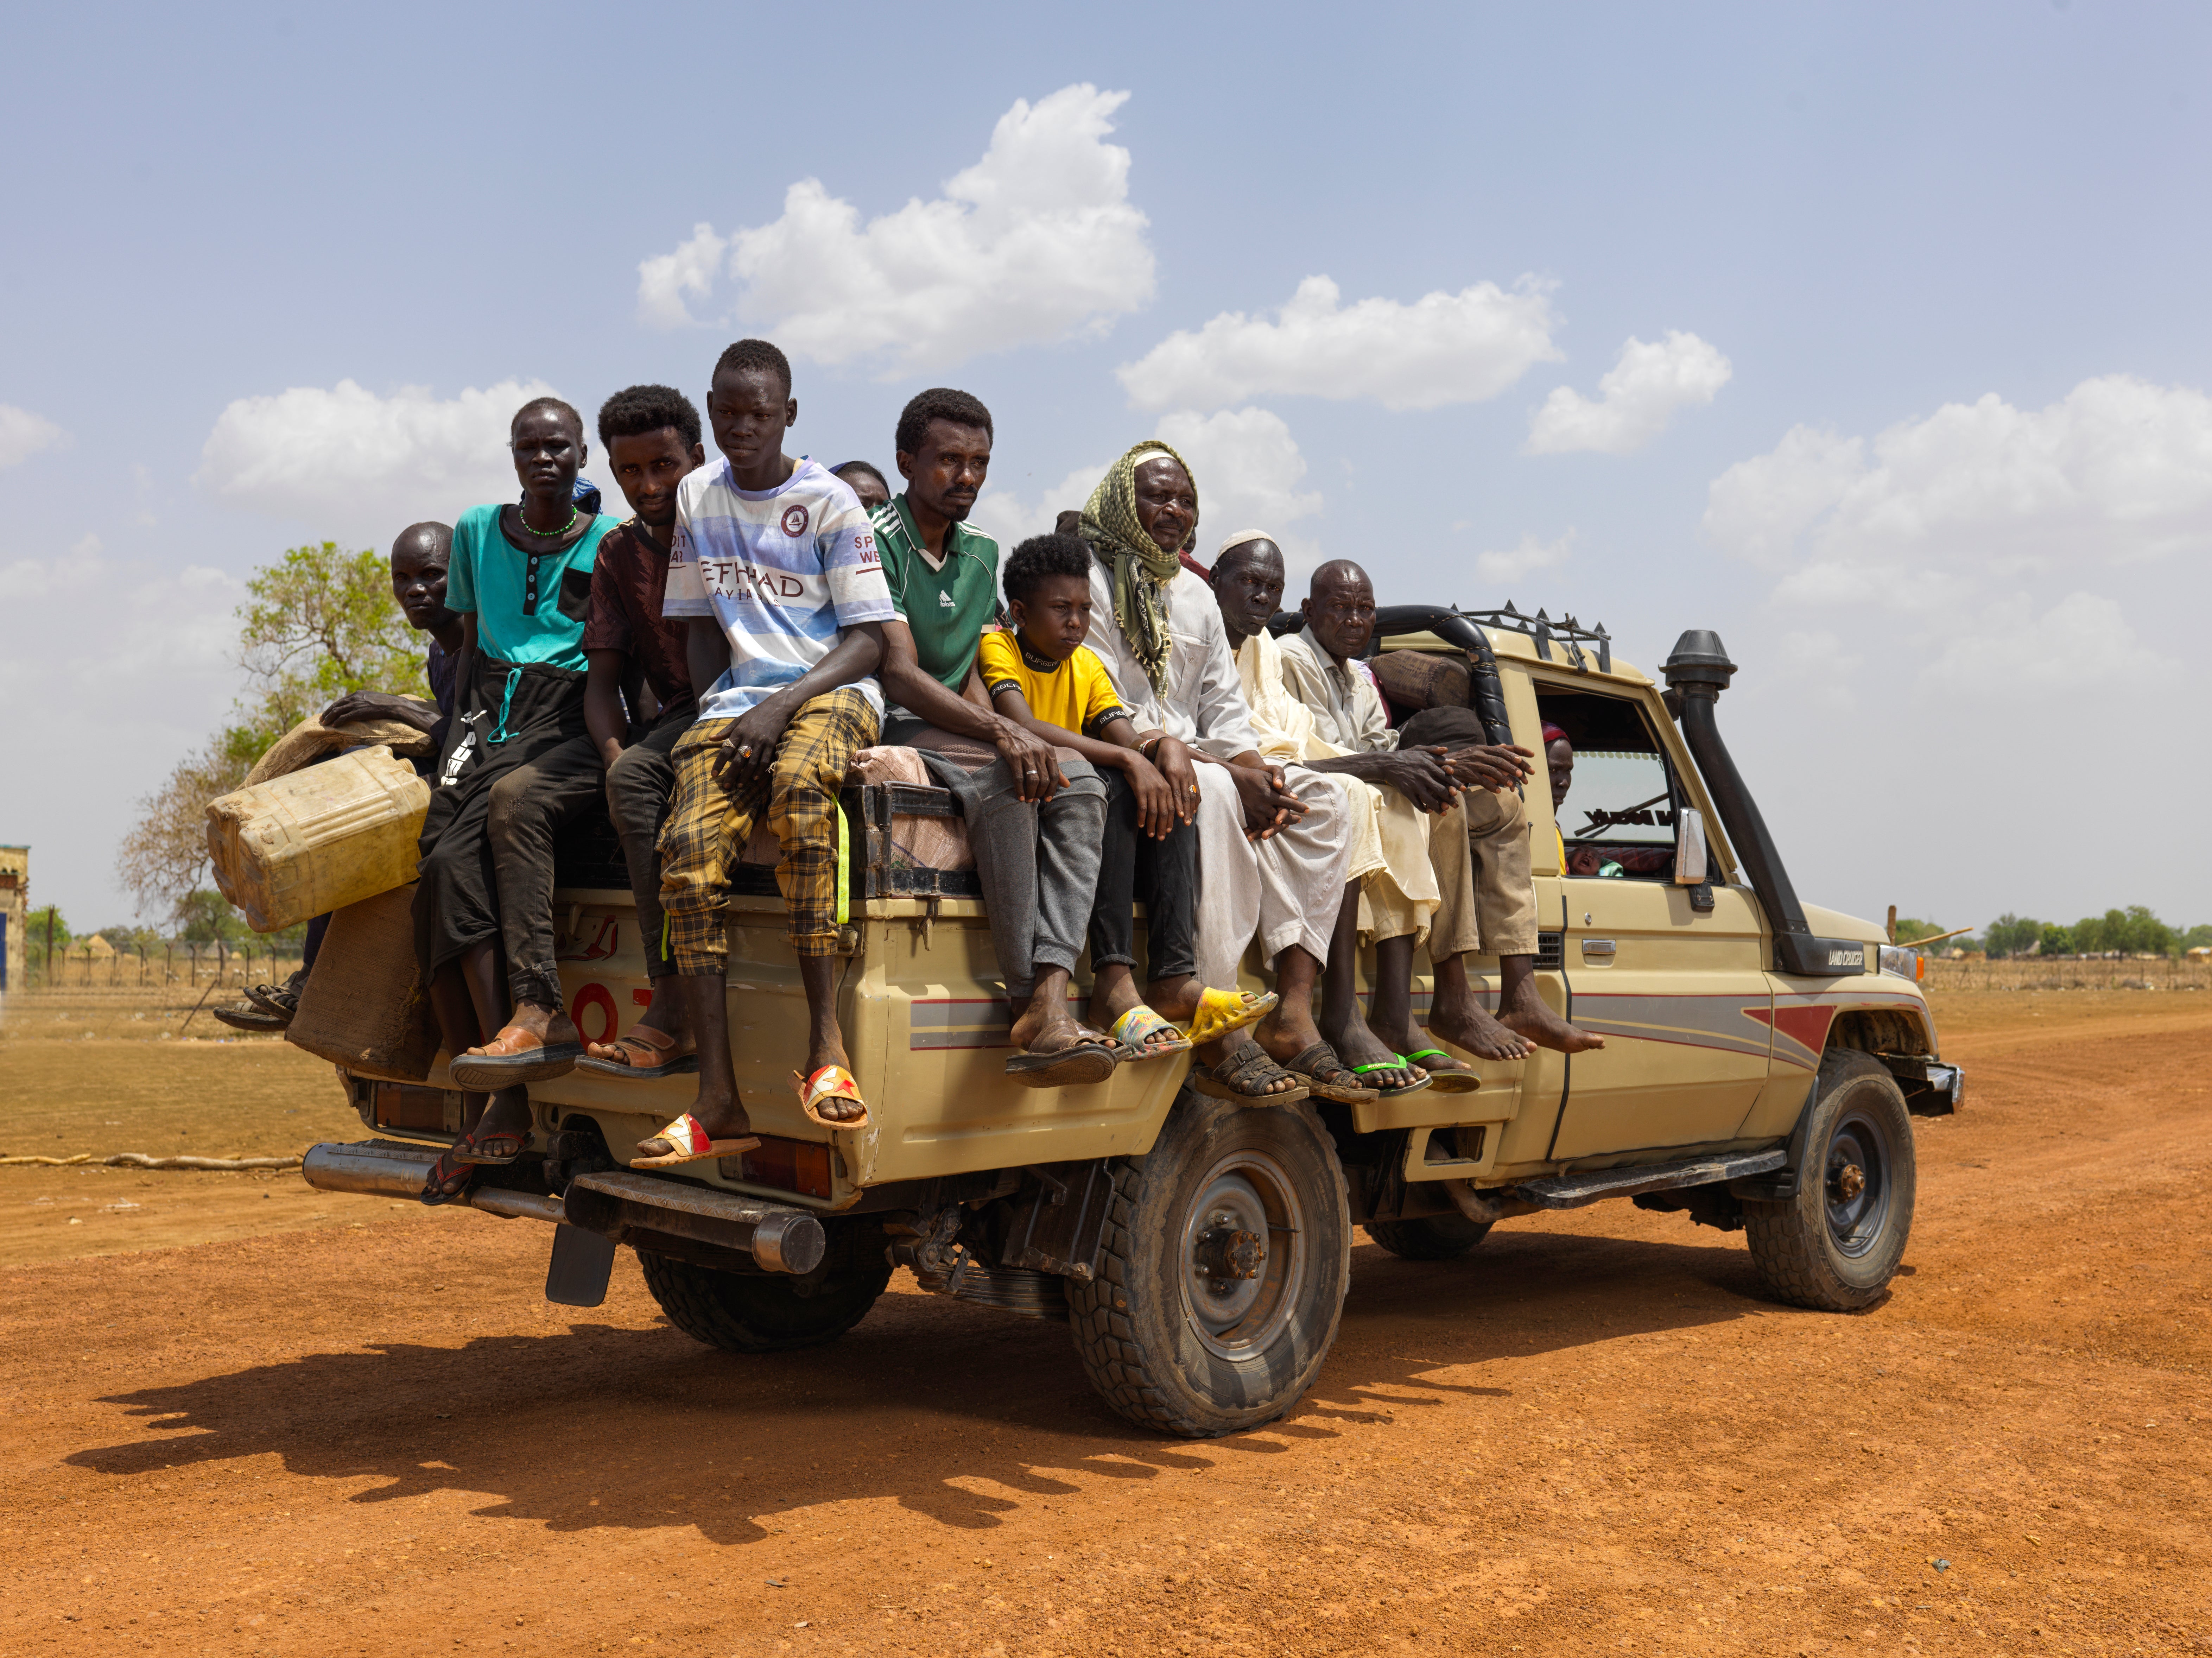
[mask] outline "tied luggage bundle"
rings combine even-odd
[[[420,831],[430,796],[429,786],[408,763],[381,745],[345,754],[217,799],[208,805],[208,841],[217,885],[258,932],[275,931],[405,885],[416,878]]]

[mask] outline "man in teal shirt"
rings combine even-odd
[[[1069,1054],[1108,1042],[1066,1013],[1066,982],[1082,950],[1097,884],[1105,810],[1105,786],[1086,762],[995,713],[975,666],[983,629],[998,616],[998,545],[964,522],[987,477],[994,435],[989,410],[969,393],[940,387],[920,392],[902,410],[896,432],[896,467],[908,487],[872,517],[897,620],[884,624],[884,653],[878,673],[889,705],[882,742],[917,749],[933,779],[957,796],[975,859],[1000,967],[1016,1010],[1012,1041],[1028,1054]],[[1017,1073],[1036,1086],[1060,1085],[1060,1073],[1048,1066]]]

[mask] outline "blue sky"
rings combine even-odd
[[[1629,659],[1654,666],[1683,627],[1718,627],[1744,670],[1722,716],[1806,896],[1868,915],[1890,902],[1952,926],[2142,902],[2182,922],[2212,919],[2212,880],[2196,859],[2144,857],[2143,823],[2198,839],[2209,799],[2194,640],[2212,534],[2212,252],[2201,175],[2212,146],[2212,15],[2199,7],[2074,4],[1365,9],[1273,8],[707,8],[56,9],[12,21],[6,191],[0,343],[0,590],[10,631],[0,676],[21,747],[0,805],[0,841],[32,843],[36,893],[86,924],[129,914],[112,864],[133,802],[219,721],[241,679],[225,647],[244,574],[301,540],[383,545],[401,525],[506,492],[496,437],[521,387],[548,385],[586,407],[641,379],[701,390],[716,350],[740,331],[799,341],[799,447],[887,465],[896,408],[926,384],[975,391],[999,421],[990,525],[1012,533],[1060,506],[1129,441],[1166,432],[1197,460],[1206,532],[1267,522],[1303,558],[1357,556],[1388,599],[1541,604],[1607,622]]]

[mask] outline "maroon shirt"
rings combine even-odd
[[[661,616],[670,555],[651,543],[633,517],[604,536],[599,547],[581,647],[584,652],[621,651],[635,659],[659,702],[666,708],[692,700],[687,651],[689,623],[684,618],[667,619]]]

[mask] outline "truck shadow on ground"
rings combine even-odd
[[[382,1504],[450,1490],[495,1496],[477,1514],[533,1521],[556,1531],[691,1526],[718,1544],[762,1540],[788,1512],[840,1500],[884,1497],[952,1527],[991,1528],[1023,1507],[1077,1499],[1102,1481],[1153,1480],[1251,1458],[1326,1458],[1344,1423],[1388,1423],[1408,1410],[1480,1407],[1516,1390],[1441,1378],[1437,1372],[1714,1324],[1768,1310],[1740,1243],[1668,1243],[1502,1230],[1471,1257],[1444,1263],[1401,1262],[1362,1243],[1336,1346],[1316,1385],[1284,1418],[1254,1431],[1204,1442],[1164,1439],[1114,1417],[1091,1390],[1064,1327],[911,1294],[888,1294],[854,1331],[829,1347],[761,1358],[719,1354],[672,1329],[574,1322],[563,1330],[472,1337],[455,1347],[393,1343],[300,1358],[104,1398],[147,1421],[148,1436],[68,1455],[65,1464],[115,1476],[146,1474],[274,1454],[295,1478],[380,1482],[350,1500]]]

